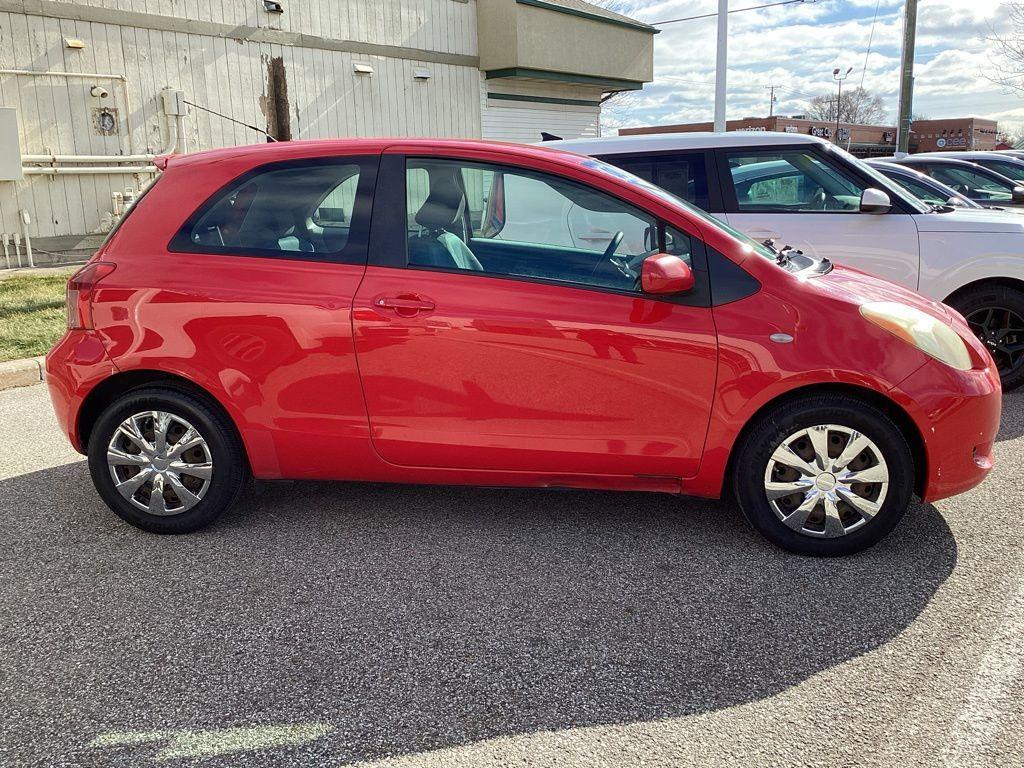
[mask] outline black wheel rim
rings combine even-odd
[[[1019,370],[1024,361],[1024,318],[1016,312],[1004,307],[994,306],[977,310],[967,315],[966,319],[971,329],[987,348],[995,361],[1000,375],[1004,377]]]

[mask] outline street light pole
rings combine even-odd
[[[849,75],[854,67],[850,66],[844,74],[840,74],[840,68],[835,68],[832,75],[838,84],[838,91],[836,103],[836,121],[834,143],[838,144],[840,140],[839,135],[839,130],[841,110],[841,95],[842,83]]]
[[[715,86],[714,127],[715,132],[726,132],[726,80],[727,58],[728,16],[728,0],[719,0],[718,9],[718,25]]]

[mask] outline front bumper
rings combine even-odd
[[[898,385],[891,393],[894,400],[907,410],[917,424],[925,446],[925,473],[921,496],[924,501],[931,502],[967,491],[981,483],[993,467],[992,447],[999,428],[1002,400],[1000,380],[993,364],[983,370],[958,371],[935,360],[927,363]]]
[[[83,403],[95,386],[115,373],[116,369],[107,357],[104,346],[93,331],[73,330],[66,333],[47,354],[45,363],[46,379],[55,414],[59,425],[77,451],[84,454],[87,447],[82,444],[79,427],[80,416]]]

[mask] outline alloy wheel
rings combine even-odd
[[[799,533],[813,537],[834,538],[844,536],[866,525],[881,509],[888,490],[889,471],[881,451],[871,439],[856,430],[836,424],[822,424],[799,430],[782,441],[769,459],[764,478],[765,493],[771,509],[786,526]]]
[[[192,508],[201,501],[210,486],[213,470],[212,456],[206,440],[187,420],[168,412],[156,410],[137,413],[121,422],[107,448],[107,463],[117,491],[134,506],[153,515],[166,516],[180,514]]]
[[[996,363],[999,374],[1004,377],[1018,369],[1024,362],[1024,319],[1016,312],[1004,307],[985,307],[968,314],[966,319],[971,329],[988,349]]]

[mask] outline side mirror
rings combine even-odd
[[[860,212],[872,214],[883,214],[888,212],[892,206],[891,201],[887,193],[876,188],[869,188],[863,191],[860,201]]]
[[[677,256],[662,253],[649,256],[643,262],[641,272],[641,288],[646,293],[660,295],[677,294],[692,290],[695,284],[695,278],[689,265]]]
[[[1024,187],[1020,186],[1015,186],[1012,191],[1012,201],[1016,203],[1024,203]]]

